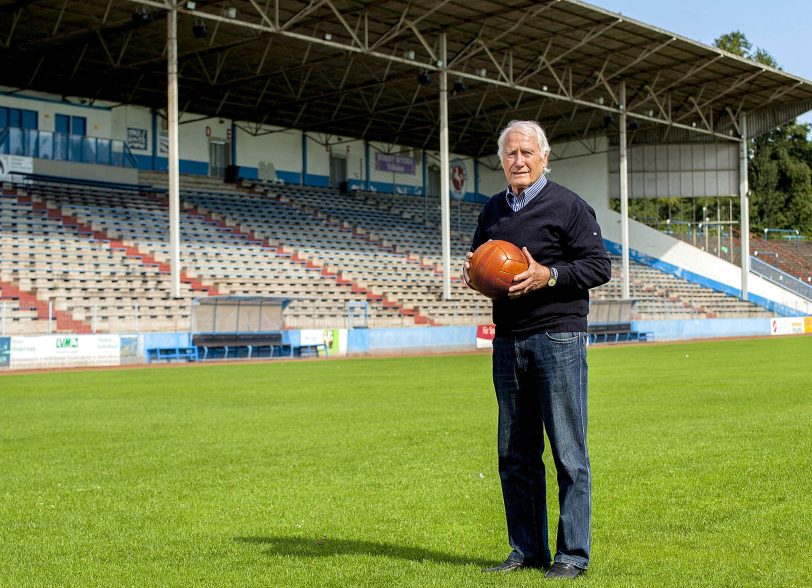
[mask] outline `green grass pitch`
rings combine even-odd
[[[473,355],[290,362],[14,375],[0,376],[0,586],[382,586],[386,587],[539,586],[550,584],[535,570],[496,577],[479,572],[509,553],[496,466],[496,412],[488,355]],[[594,476],[593,561],[580,586],[811,586],[812,576],[812,337],[590,348],[590,447]],[[551,482],[551,515],[557,513]]]

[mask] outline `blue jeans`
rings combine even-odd
[[[563,332],[559,333],[542,333],[521,337],[496,337],[493,342],[493,377],[499,409],[498,428],[499,467],[512,559],[538,566],[547,565],[551,559],[548,537],[545,468],[542,458],[546,430],[558,478],[560,512],[554,561],[587,568],[590,554],[591,474],[587,445],[587,391],[586,332]]]

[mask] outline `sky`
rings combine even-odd
[[[812,81],[812,52],[809,47],[812,36],[812,0],[773,0],[769,2],[748,0],[675,0],[667,3],[656,0],[585,0],[591,4],[708,45],[712,45],[717,37],[737,30],[743,33],[753,46],[752,50],[759,48],[770,54],[785,72]],[[807,112],[798,121],[812,124],[812,113]]]

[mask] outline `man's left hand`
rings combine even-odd
[[[528,263],[528,269],[514,277],[513,284],[508,291],[509,298],[516,298],[538,289],[545,287],[551,275],[550,269],[536,262],[532,257],[526,247],[522,247],[522,251]]]

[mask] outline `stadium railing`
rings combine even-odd
[[[812,287],[802,281],[770,264],[766,263],[757,257],[751,255],[751,271],[754,273],[807,300],[812,301]]]
[[[125,141],[90,136],[59,133],[34,129],[25,129],[8,127],[0,131],[0,153],[52,160],[77,162],[120,167],[137,168],[137,161]]]

